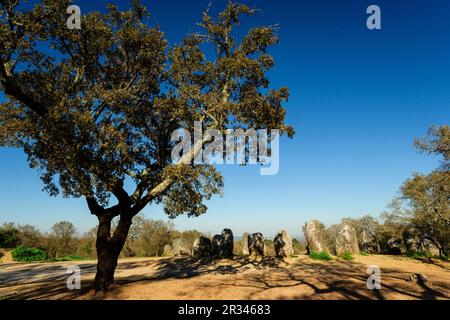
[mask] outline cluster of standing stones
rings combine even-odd
[[[386,248],[382,251],[376,237],[372,234],[366,231],[362,231],[359,239],[358,239],[356,230],[347,223],[343,223],[339,225],[336,236],[335,244],[334,248],[327,248],[325,238],[325,231],[323,226],[318,220],[312,220],[305,225],[305,234],[308,254],[312,252],[328,252],[333,251],[336,255],[340,256],[345,253],[354,254],[359,254],[360,250],[367,253],[372,254],[387,253],[385,254],[401,255],[408,251],[414,251],[419,252],[424,251],[428,251],[434,254],[438,254],[439,250],[431,241],[420,238],[416,230],[412,229],[406,230],[400,238],[392,238],[387,241]]]
[[[220,235],[213,236],[212,239],[202,236],[196,238],[191,248],[188,241],[182,238],[175,239],[172,244],[164,246],[164,256],[192,256],[200,258],[206,257],[229,258],[233,256],[234,244],[234,239],[233,232],[229,229],[224,229]],[[264,237],[262,233],[257,233],[251,234],[245,233],[242,237],[242,255],[248,256],[261,257],[267,255],[267,249],[264,242]],[[277,257],[288,257],[293,255],[292,237],[285,231],[281,231],[274,237],[274,245]]]
[[[326,244],[324,225],[316,220],[312,220],[305,224],[305,236],[307,253],[316,252],[316,253],[333,251],[336,255],[340,256],[346,253],[351,254],[359,254],[361,250],[367,253],[376,254],[381,252],[380,247],[375,237],[367,232],[362,232],[360,242],[358,239],[356,230],[347,223],[342,223],[338,228],[334,248],[328,248]],[[215,235],[212,239],[202,236],[198,237],[191,246],[187,240],[182,238],[173,241],[172,246],[166,245],[164,249],[164,255],[203,257],[229,258],[233,256],[234,242],[233,232],[229,229],[224,229],[221,234]],[[244,233],[242,237],[242,255],[247,256],[261,257],[267,255],[267,248],[264,242],[264,237],[262,233]],[[389,254],[403,254],[407,250],[416,250],[423,249],[422,245],[412,230],[402,239],[390,239],[387,244]],[[282,258],[291,257],[294,253],[292,239],[290,235],[285,231],[280,231],[274,237],[273,242],[276,256]]]
[[[334,248],[329,248],[326,243],[324,226],[318,220],[312,220],[305,225],[305,235],[307,246],[307,253],[316,252],[316,253],[333,251],[336,255],[340,256],[347,253],[350,254],[359,254],[361,249],[362,251],[373,254],[380,253],[380,247],[374,236],[371,235],[367,232],[363,232],[359,243],[358,240],[357,233],[355,229],[347,223],[343,223],[339,225],[337,230]]]

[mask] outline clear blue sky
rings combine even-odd
[[[450,113],[450,2],[446,0],[421,1],[399,0],[394,1],[320,0],[299,1],[285,0],[243,1],[261,8],[264,12],[242,23],[242,28],[257,25],[280,23],[281,44],[271,51],[278,63],[271,76],[273,86],[288,85],[292,94],[287,106],[289,123],[295,126],[297,134],[293,140],[282,140],[280,170],[277,176],[260,176],[258,167],[220,166],[225,178],[224,198],[216,198],[208,203],[209,212],[200,218],[190,219],[181,216],[174,221],[179,229],[194,229],[215,233],[228,226],[238,235],[245,231],[254,232],[260,231],[269,237],[282,228],[298,236],[305,221],[316,218],[327,224],[338,223],[342,217],[357,217],[366,214],[379,215],[395,195],[401,183],[415,171],[428,172],[437,166],[437,160],[415,152],[412,145],[414,137],[422,136],[431,125],[449,123]],[[68,220],[74,222],[79,231],[85,231],[96,224],[96,219],[90,215],[83,200],[52,198],[41,191],[42,186],[37,173],[29,169],[23,151],[2,148],[0,152],[0,222],[11,221],[33,224],[46,231],[57,221]],[[151,11],[152,22],[159,24],[171,42],[179,42],[186,33],[196,30],[195,24],[210,0],[182,1],[154,0],[145,2]],[[382,31],[369,31],[366,27],[366,8],[371,4],[380,5],[382,12]],[[83,12],[102,9],[107,1],[78,1]],[[160,207],[147,207],[144,211],[147,218],[166,219]],[[225,1],[214,0],[212,8],[216,11],[223,8]]]

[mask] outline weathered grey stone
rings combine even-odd
[[[248,239],[248,247],[250,255],[255,256],[264,256],[265,251],[264,238],[262,234],[263,233],[255,233],[251,235],[250,235]]]
[[[427,252],[433,255],[439,255],[439,249],[433,242],[426,238],[421,238],[420,233],[416,229],[411,227],[407,229],[403,232],[403,240],[404,246],[407,251],[414,252]]]
[[[164,248],[163,252],[163,256],[172,256],[173,254],[173,249],[171,245],[165,245]]]
[[[251,253],[249,253],[248,241],[249,235],[248,233],[244,233],[241,240],[242,244],[242,254],[247,256]]]
[[[337,233],[336,242],[336,254],[339,256],[345,253],[354,254],[359,254],[360,251],[357,236],[356,231],[353,227],[346,223],[344,223],[339,226]]]
[[[269,256],[270,252],[269,251],[269,243],[267,243],[266,239],[264,242],[264,255],[262,256]]]
[[[212,240],[212,254],[217,257],[221,258],[226,257],[232,257],[233,255],[234,243],[234,239],[232,231],[229,229],[224,229],[221,235],[215,235]]]
[[[309,255],[312,252],[316,252],[318,253],[324,251],[328,251],[325,245],[324,230],[323,226],[320,222],[316,220],[312,220],[307,223],[305,227],[305,238],[307,245],[307,251]]]
[[[370,234],[368,231],[364,230],[361,234],[361,238],[360,245],[361,250],[367,253],[372,254],[377,254],[381,252],[381,250],[377,240],[374,235]]]
[[[401,238],[392,238],[387,241],[387,251],[386,253],[394,255],[401,255],[405,253],[405,247]]]
[[[187,256],[191,255],[191,246],[187,240],[183,238],[181,238],[173,240],[172,246],[173,250],[173,254],[176,256]]]
[[[292,256],[293,254],[292,238],[291,237],[287,232],[283,230],[278,233],[274,238],[274,244],[275,252],[277,257],[282,257],[284,258]]]
[[[221,257],[231,257],[233,256],[234,242],[234,237],[232,231],[229,229],[224,229],[222,232],[222,246]]]
[[[430,284],[430,283],[427,276],[422,274],[411,274],[409,278],[409,281],[413,283],[421,285],[425,285],[429,286]]]
[[[438,247],[431,241],[428,239],[424,239],[422,243],[424,251],[425,251],[431,254],[436,256],[440,255],[440,251]]]
[[[201,236],[200,236],[194,241],[193,248],[193,255],[196,257],[207,257],[211,256],[212,252],[212,245],[211,240],[205,237]]]
[[[214,235],[212,239],[212,255],[218,257],[220,254],[222,240],[222,236],[220,235]]]
[[[424,251],[424,248],[423,248],[421,239],[418,232],[413,228],[407,228],[403,233],[403,241],[405,248],[407,251],[416,252],[420,252]]]

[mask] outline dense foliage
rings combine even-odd
[[[42,250],[35,248],[26,248],[22,246],[18,247],[12,251],[12,256],[15,261],[24,262],[30,262],[43,261],[47,259],[48,257],[46,253]]]

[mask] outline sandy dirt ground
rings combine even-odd
[[[1,249],[0,248],[0,253],[2,253],[2,256],[0,258],[0,264],[3,263],[8,263],[13,262],[12,253],[11,255],[11,250]]]
[[[280,299],[336,299],[450,299],[450,263],[434,260],[414,260],[404,257],[382,256],[357,256],[354,261],[347,261],[337,258],[329,262],[315,261],[305,255],[283,261],[273,258],[267,258],[256,260],[240,257],[228,260],[197,260],[189,258],[164,258],[126,259],[120,261],[116,273],[116,281],[104,299],[166,300],[189,299],[265,300]],[[0,299],[93,299],[93,293],[89,288],[95,274],[95,261],[44,263],[28,264],[8,263],[0,264]],[[70,275],[65,273],[70,265],[78,265],[81,269],[82,289],[73,291],[67,289],[66,280]],[[381,270],[381,290],[368,290],[367,285],[367,267],[373,265],[378,266]],[[425,275],[417,281],[410,280],[412,274]]]

